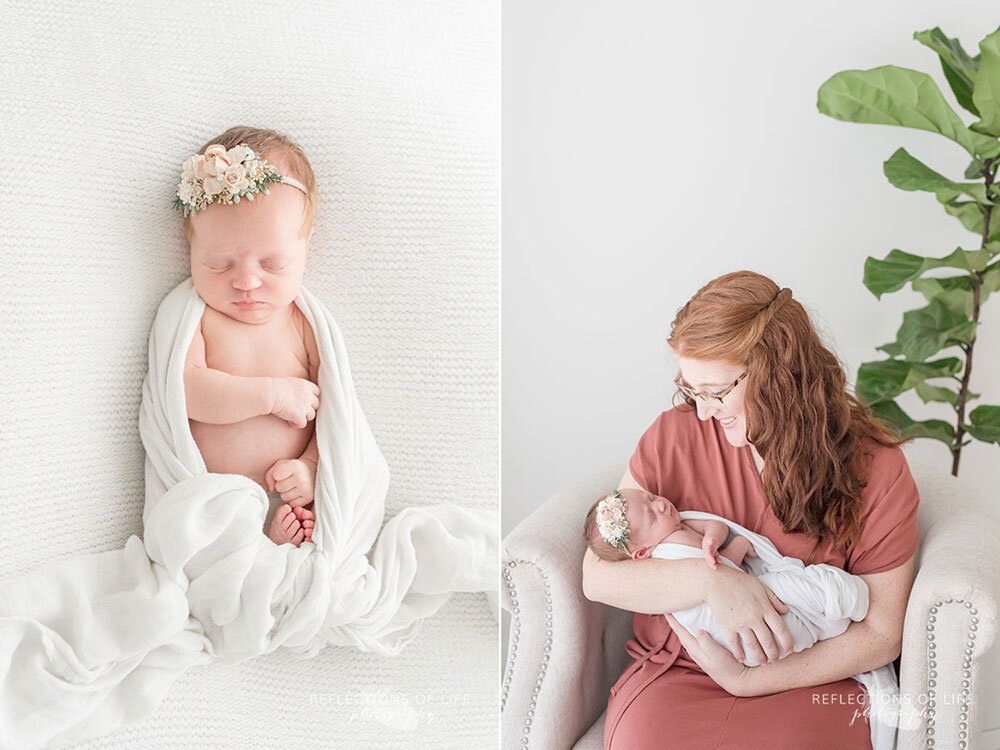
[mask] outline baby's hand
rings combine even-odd
[[[275,462],[268,470],[265,475],[265,481],[268,491],[278,491],[283,501],[294,507],[299,506],[305,506],[314,501],[316,466],[310,462],[299,459],[282,459]]]
[[[712,569],[716,569],[718,565],[718,556],[717,551],[722,540],[716,537],[705,535],[702,542],[702,549],[706,560]]]
[[[306,379],[294,377],[273,377],[273,401],[270,413],[282,418],[290,425],[301,429],[307,425],[308,421],[315,418],[319,403],[320,387]]]

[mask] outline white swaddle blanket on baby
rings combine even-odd
[[[138,429],[146,451],[144,539],[132,535],[123,549],[57,560],[0,584],[0,748],[25,748],[92,737],[152,713],[181,672],[213,658],[234,663],[284,647],[307,658],[327,645],[353,646],[391,656],[416,635],[420,621],[436,612],[455,591],[493,591],[498,585],[498,534],[495,513],[447,505],[406,508],[382,526],[389,473],[356,396],[341,333],[328,309],[303,287],[295,301],[312,327],[320,354],[320,406],[314,422],[320,459],[316,478],[314,543],[274,545],[261,531],[269,500],[264,489],[243,475],[209,473],[188,426],[183,379],[184,361],[205,306],[188,278],[163,298],[149,340],[149,370],[145,378]]]
[[[744,566],[770,588],[790,609],[782,617],[793,637],[795,653],[810,647],[818,641],[842,634],[853,621],[862,621],[868,612],[869,594],[867,583],[860,577],[828,564],[805,565],[802,560],[781,555],[770,540],[720,516],[700,511],[680,511],[680,520],[719,520],[728,525],[733,534],[747,537],[754,547],[756,557],[744,556]],[[899,706],[899,689],[893,663],[853,676],[867,688],[869,702],[872,750],[894,750]],[[724,649],[731,650],[726,632],[715,618],[706,603],[671,614],[693,634],[705,629]],[[661,543],[654,548],[651,556],[666,559],[705,558],[702,549],[676,543]],[[748,654],[742,663],[757,667],[758,662]],[[741,569],[720,554],[720,563]],[[858,705],[859,713],[865,708]]]

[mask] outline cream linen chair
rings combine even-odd
[[[560,492],[545,502],[504,539],[502,549],[502,606],[511,613],[509,651],[501,691],[504,747],[537,750],[601,750],[608,691],[628,664],[623,644],[632,636],[632,613],[587,600],[581,589],[581,564],[585,548],[582,536],[583,518],[594,498],[614,487],[622,474],[624,460]],[[1000,527],[981,497],[943,469],[909,461],[920,494],[918,568],[905,619],[900,668],[901,693],[926,696],[926,708],[919,727],[898,734],[898,750],[929,747],[978,748],[981,722],[979,705],[983,658],[997,637],[1000,594]]]

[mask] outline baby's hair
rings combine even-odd
[[[304,221],[299,232],[299,237],[306,236],[318,211],[318,193],[315,175],[310,163],[303,149],[289,137],[274,130],[241,125],[232,127],[210,139],[195,154],[203,154],[210,145],[219,144],[228,149],[244,143],[269,162],[277,166],[281,174],[298,179],[307,189]],[[184,230],[190,240],[193,231],[190,214],[184,218]]]
[[[584,538],[588,545],[601,559],[609,561],[618,561],[631,559],[631,556],[627,550],[621,549],[606,541],[601,535],[596,518],[598,505],[608,494],[604,494],[593,504],[587,514],[584,526]]]

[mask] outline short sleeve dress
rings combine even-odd
[[[863,713],[865,688],[852,678],[814,687],[799,688],[770,695],[741,698],[732,696],[714,682],[688,655],[662,615],[635,614],[634,635],[625,648],[633,660],[610,691],[604,734],[605,750],[662,748],[666,739],[671,747],[728,750],[755,750],[768,747],[856,750],[870,750],[870,727]],[[732,447],[716,419],[701,421],[693,407],[683,404],[662,413],[641,437],[628,468],[639,485],[674,502],[678,509],[703,511],[720,515],[770,539],[782,554],[806,560],[816,539],[801,533],[785,533],[766,500],[750,446]],[[918,492],[901,449],[869,442],[868,449],[873,455],[867,484],[862,493],[861,531],[858,542],[847,550],[830,551],[830,544],[819,548],[813,561],[835,565],[857,575],[888,571],[904,563],[916,552]]]

